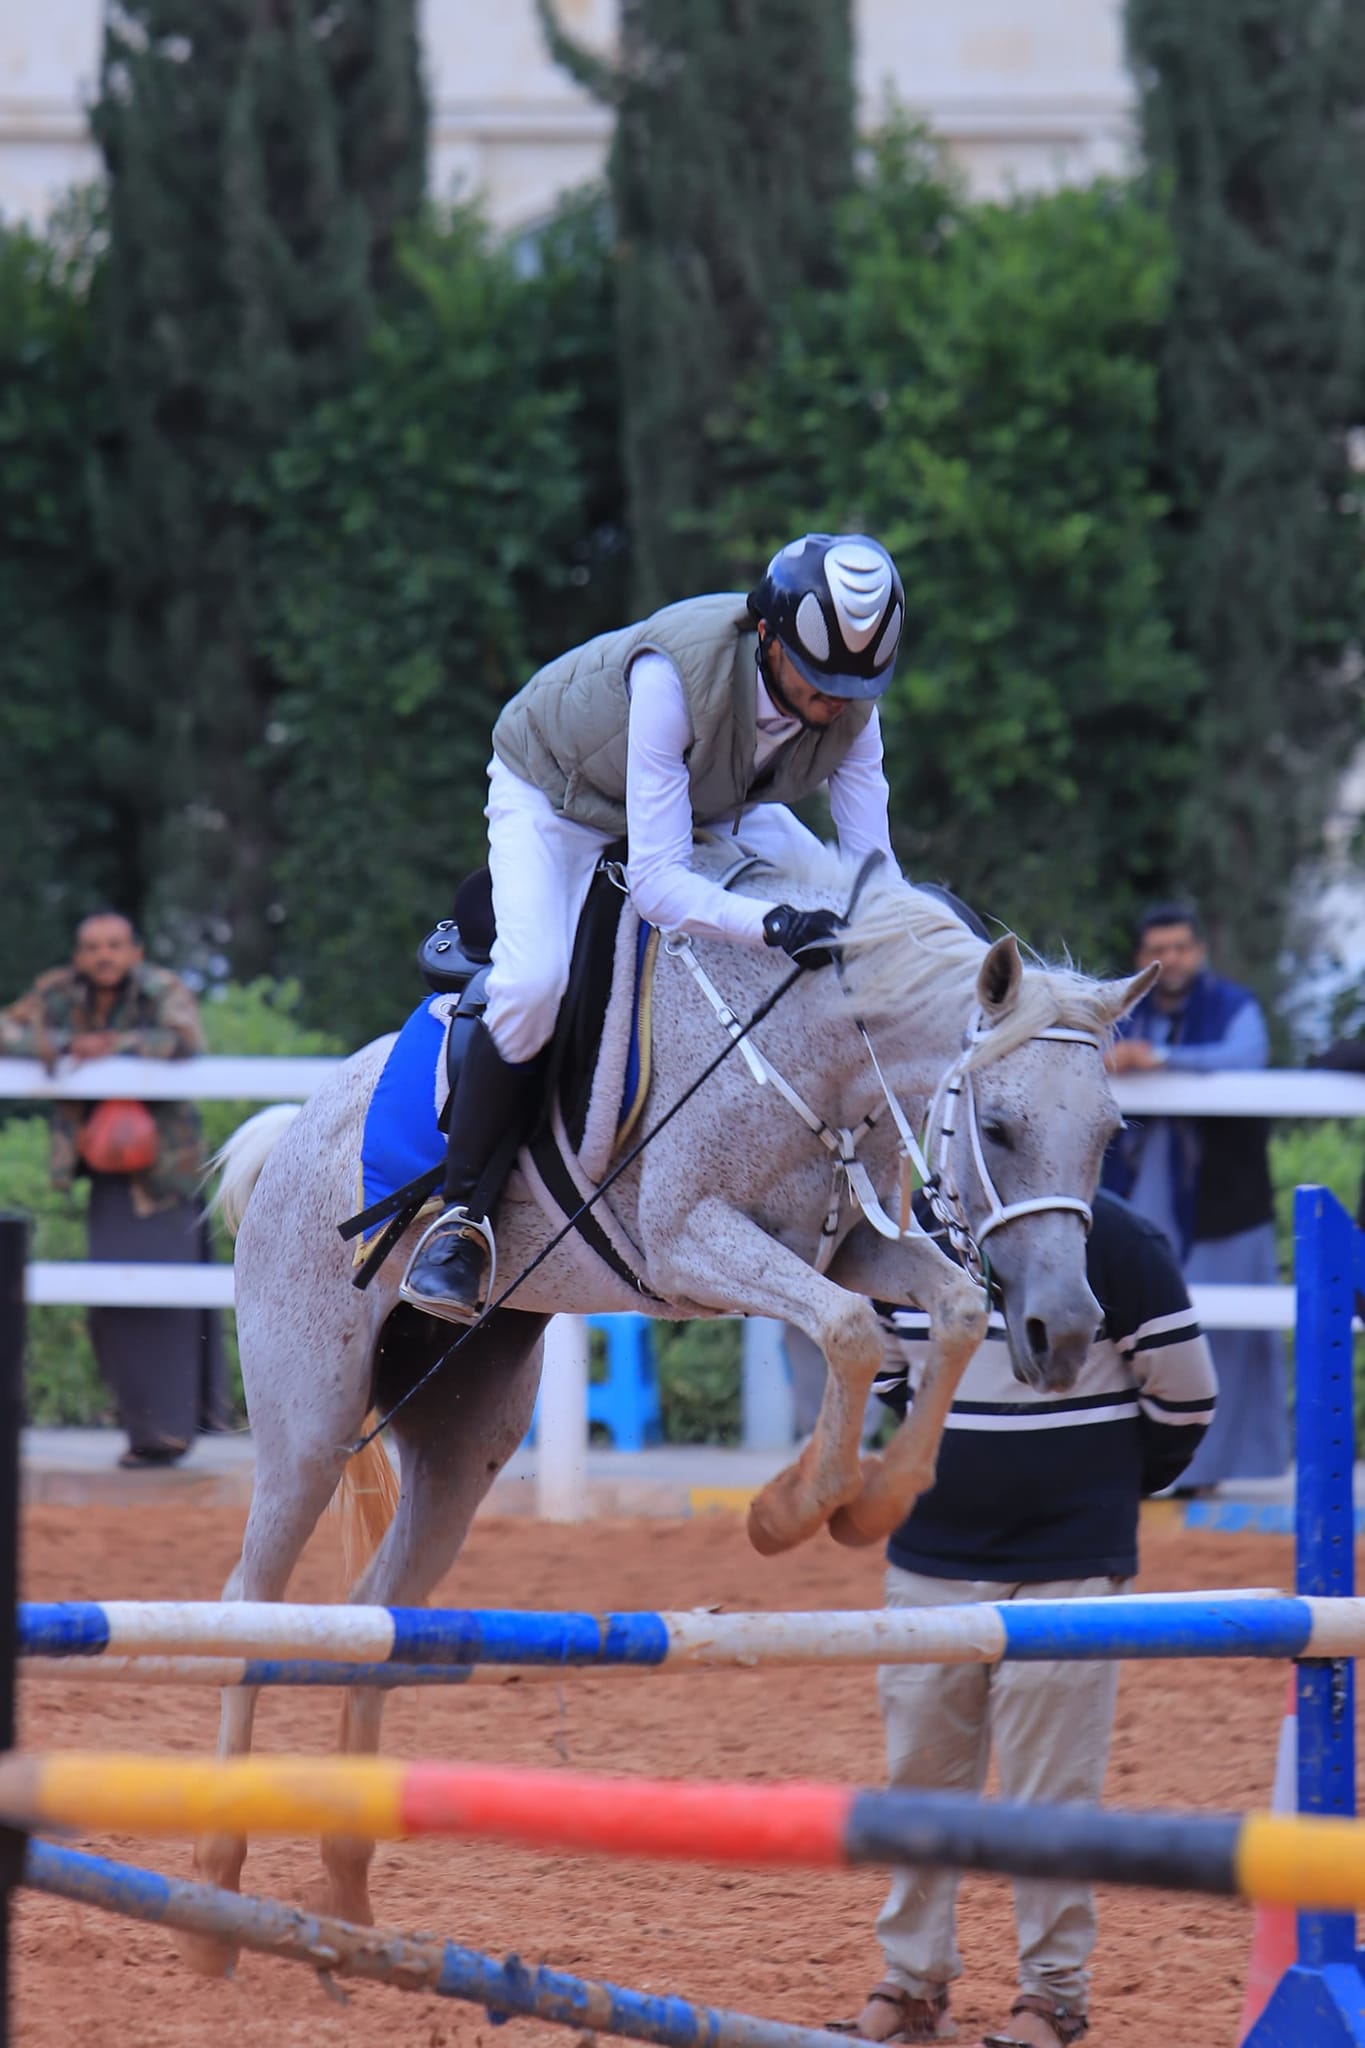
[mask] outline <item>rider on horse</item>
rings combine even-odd
[[[743,833],[750,849],[779,860],[811,838],[786,806],[826,785],[840,846],[857,859],[876,848],[892,860],[877,701],[891,681],[905,612],[902,582],[887,550],[867,536],[808,534],[779,551],[753,593],[705,595],[673,604],[632,626],[600,636],[542,667],[504,709],[494,728],[488,805],[489,858],[496,926],[484,1019],[470,1039],[451,1106],[443,1211],[421,1239],[401,1286],[404,1299],[447,1320],[473,1323],[486,1305],[491,1251],[489,1165],[508,1131],[524,1127],[536,1105],[541,1063],[567,983],[578,920],[603,847],[626,835],[630,897],[643,920],[664,930],[780,948],[804,967],[828,963],[837,914],[732,895],[690,865],[694,826]]]

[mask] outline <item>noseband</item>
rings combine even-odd
[[[1053,1211],[1079,1214],[1088,1233],[1094,1216],[1090,1205],[1078,1198],[1059,1194],[1041,1196],[1009,1204],[1003,1204],[987,1163],[982,1142],[971,1055],[989,1032],[982,1011],[977,1006],[969,1019],[962,1050],[939,1083],[926,1118],[924,1152],[935,1157],[932,1170],[922,1156],[916,1160],[933,1214],[965,1268],[984,1285],[988,1283],[988,1260],[982,1248],[991,1233],[1017,1218]],[[965,1127],[980,1186],[988,1205],[983,1222],[972,1227],[959,1189],[950,1172],[950,1153],[960,1111],[965,1111]],[[1087,1031],[1054,1025],[1034,1034],[1028,1042],[1076,1043],[1100,1050],[1099,1037]]]

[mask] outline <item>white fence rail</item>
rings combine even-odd
[[[253,1104],[306,1100],[338,1066],[336,1058],[207,1057],[171,1062],[120,1057],[61,1067],[51,1076],[35,1061],[0,1057],[0,1099],[96,1100],[110,1096],[133,1096],[145,1100],[227,1100]],[[1114,1092],[1124,1115],[1182,1115],[1365,1119],[1365,1076],[1318,1071],[1271,1070],[1198,1075],[1162,1073],[1115,1078]],[[28,1266],[26,1299],[36,1305],[230,1307],[234,1298],[231,1267],[37,1261]],[[551,1326],[542,1406],[548,1400],[555,1412],[555,1430],[542,1433],[545,1450],[556,1444],[541,1475],[541,1513],[555,1519],[576,1519],[583,1510],[586,1427],[585,1334],[577,1318],[558,1318]],[[1190,1291],[1201,1322],[1209,1329],[1291,1329],[1295,1320],[1292,1287],[1194,1286]]]
[[[34,1060],[0,1058],[0,1099],[58,1099],[91,1101],[110,1096],[157,1100],[238,1100],[247,1102],[302,1101],[318,1089],[341,1062],[332,1056],[295,1058],[206,1056],[178,1062],[119,1057],[74,1064],[64,1061],[51,1076]],[[1166,1072],[1116,1077],[1112,1085],[1121,1110],[1129,1115],[1263,1116],[1273,1118],[1365,1118],[1365,1074],[1277,1069],[1202,1075]]]
[[[143,1100],[241,1100],[249,1102],[302,1101],[318,1089],[341,1063],[336,1057],[238,1057],[204,1056],[186,1060],[156,1060],[120,1056],[79,1063],[63,1060],[51,1075],[35,1060],[0,1057],[0,1099],[50,1099],[91,1101],[109,1097],[136,1097]]]
[[[134,1096],[146,1100],[229,1100],[253,1103],[306,1100],[340,1064],[336,1058],[204,1057],[181,1062],[118,1057],[79,1064],[64,1062],[52,1076],[36,1061],[0,1057],[0,1099],[97,1100],[107,1096]],[[1321,1071],[1269,1070],[1196,1075],[1163,1073],[1115,1078],[1114,1093],[1125,1115],[1187,1115],[1365,1119],[1365,1076]],[[230,1268],[35,1262],[28,1270],[27,1299],[35,1305],[230,1307],[233,1303]],[[1207,1328],[1292,1329],[1295,1301],[1292,1287],[1204,1286],[1191,1289],[1195,1307]]]
[[[27,1267],[25,1298],[33,1306],[72,1305],[124,1307],[231,1308],[234,1302],[233,1271],[228,1265],[201,1266],[37,1261]],[[1291,1329],[1294,1324],[1294,1289],[1289,1286],[1194,1285],[1189,1292],[1201,1322],[1208,1329]]]

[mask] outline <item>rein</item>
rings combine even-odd
[[[478,1320],[464,1330],[378,1420],[372,1428],[345,1446],[348,1455],[353,1457],[370,1445],[405,1406],[492,1316],[577,1226],[579,1221],[635,1161],[740,1044],[748,1053],[747,1037],[771,1012],[808,970],[798,965],[786,976],[743,1025],[736,1023],[723,1048],[665,1113],[618,1162],[612,1170],[496,1299],[487,1303]]]
[[[969,1015],[961,1052],[945,1073],[931,1101],[921,1145],[886,1078],[865,1023],[855,1020],[899,1138],[899,1219],[889,1216],[856,1152],[859,1143],[876,1124],[881,1112],[874,1109],[852,1128],[832,1125],[819,1115],[755,1045],[744,1044],[744,1058],[758,1086],[771,1085],[832,1156],[831,1200],[821,1230],[813,1269],[823,1275],[831,1262],[843,1207],[844,1189],[877,1234],[897,1242],[924,1232],[913,1211],[912,1173],[918,1176],[936,1223],[972,1278],[990,1292],[990,1267],[983,1243],[997,1228],[1020,1217],[1051,1211],[1078,1213],[1089,1231],[1092,1207],[1078,1198],[1059,1193],[1003,1204],[984,1156],[970,1061],[974,1050],[989,1033],[979,1004]],[[972,1156],[988,1206],[984,1220],[973,1228],[949,1165],[959,1105],[965,1105]],[[736,1029],[733,1013],[695,956],[690,938],[675,936],[665,942],[665,951],[684,962],[725,1029]],[[1092,1032],[1050,1025],[1029,1040],[1078,1043],[1099,1049],[1099,1040]],[[932,1168],[927,1154],[937,1153]]]
[[[657,1122],[633,1146],[501,1294],[486,1304],[479,1318],[459,1335],[368,1431],[346,1446],[348,1455],[355,1456],[375,1440],[401,1410],[568,1236],[597,1202],[715,1072],[738,1045],[759,1081],[765,1078],[749,1036],[808,970],[798,964],[742,1025],[708,982],[718,1013],[729,1035],[723,1048]],[[763,864],[759,858],[746,852],[730,863],[718,880],[721,887],[730,888],[744,875]],[[856,877],[843,923],[851,917],[865,882],[883,855],[875,850],[865,858]],[[615,885],[628,895],[625,869],[618,863],[608,863],[608,871]],[[690,949],[690,940],[680,940],[676,946],[665,940],[665,951]],[[837,1228],[838,1206],[828,1227],[831,1237]],[[689,958],[694,973],[702,973],[697,963]]]

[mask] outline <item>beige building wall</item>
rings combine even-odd
[[[1128,159],[1131,95],[1122,60],[1119,0],[858,0],[858,74],[864,121],[871,124],[890,96],[921,115],[944,137],[978,193],[1032,189],[1122,168]],[[433,189],[479,193],[496,225],[510,230],[542,219],[563,189],[596,175],[602,165],[611,131],[609,116],[552,64],[543,46],[532,0],[425,0],[423,15],[433,118]],[[97,82],[101,0],[0,0],[0,215],[40,221],[64,188],[98,174],[84,115]],[[558,0],[561,18],[572,33],[605,54],[612,50],[617,0]]]

